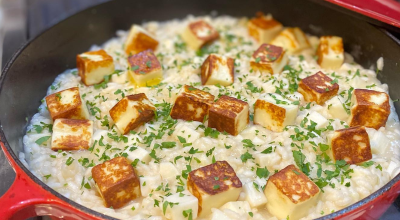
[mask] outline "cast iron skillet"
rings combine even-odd
[[[208,14],[212,11],[217,11],[219,15],[244,16],[252,17],[257,11],[272,13],[275,18],[286,26],[298,26],[308,33],[315,35],[337,35],[343,37],[344,41],[345,51],[351,53],[357,62],[366,67],[376,66],[376,60],[380,57],[384,57],[384,70],[377,76],[381,81],[388,84],[391,98],[395,99],[400,98],[400,89],[398,85],[400,81],[400,67],[397,63],[400,57],[400,43],[388,33],[345,13],[339,12],[314,1],[294,0],[254,0],[250,1],[234,0],[225,0],[221,1],[211,0],[194,1],[182,0],[154,0],[138,1],[120,0],[105,3],[88,9],[72,16],[57,24],[29,42],[17,52],[4,68],[0,81],[0,135],[3,147],[16,171],[20,170],[21,174],[17,174],[17,181],[22,176],[26,175],[25,186],[34,185],[40,191],[43,198],[49,198],[44,202],[38,199],[36,203],[28,202],[24,207],[24,201],[18,204],[22,211],[16,214],[14,218],[25,217],[36,214],[79,219],[88,217],[109,219],[111,218],[84,207],[66,198],[45,185],[28,170],[24,166],[18,158],[19,152],[23,151],[22,137],[26,131],[26,117],[30,119],[37,109],[49,86],[58,74],[69,68],[75,68],[75,60],[76,54],[87,51],[92,44],[101,44],[115,35],[116,30],[123,29],[127,30],[134,23],[140,24],[144,21],[155,20],[161,21],[176,18],[183,18],[188,14],[201,15]],[[399,185],[400,175],[397,175],[394,179],[372,195],[351,206],[320,219],[343,218],[354,218],[362,214],[362,218],[376,218],[384,212],[388,206],[400,192]],[[6,198],[1,198],[0,203],[3,207],[17,208],[7,203],[7,199],[11,200],[17,195],[32,193],[32,189],[20,193],[14,189],[13,193]],[[399,115],[400,103],[396,101],[395,106]],[[55,206],[54,199],[59,201]]]

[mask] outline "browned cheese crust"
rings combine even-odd
[[[320,71],[315,74],[307,77],[301,80],[299,84],[298,92],[302,94],[304,97],[306,101],[311,102],[313,101],[320,105],[324,104],[327,100],[331,99],[332,97],[336,95],[339,89],[339,85],[336,83],[332,84],[332,79]]]
[[[334,36],[324,36],[320,38],[320,42],[317,50],[317,54],[318,58],[317,63],[320,64],[323,62],[323,57],[329,53],[329,49],[331,49],[336,53],[342,53],[344,52],[343,47],[343,43],[341,39],[335,44],[330,45],[328,40]]]
[[[81,116],[82,104],[78,87],[73,87],[50,95],[45,98],[50,115],[51,116],[53,120],[60,118],[79,119],[85,119],[85,117]],[[75,93],[75,94],[73,98],[75,102],[66,104],[62,104],[60,99],[61,95],[60,95],[63,91],[67,91],[68,90]]]
[[[112,207],[115,209],[122,207],[130,201],[140,197],[140,184],[139,179],[135,172],[135,171],[126,158],[122,157],[117,157],[103,163],[95,166],[92,170],[92,176],[98,187],[101,192],[103,198],[105,202],[106,207]]]
[[[214,100],[214,96],[209,93],[195,88],[190,86],[184,85],[182,92],[178,96],[171,111],[170,116],[175,119],[182,119],[188,121],[196,121],[203,122],[206,116],[208,115],[210,106]],[[200,112],[196,109],[201,109],[201,112]]]
[[[202,198],[201,194],[215,195],[222,192],[226,191],[230,188],[241,188],[242,184],[240,180],[236,175],[234,170],[227,161],[216,161],[215,163],[208,165],[192,171],[188,174],[187,188],[194,196],[198,198],[200,204],[202,204]],[[199,205],[198,213],[201,213],[201,206]]]
[[[269,178],[267,184],[274,184],[278,190],[282,193],[288,198],[295,204],[300,203],[309,199],[320,192],[318,186],[313,182],[303,173],[299,169],[293,165],[290,165],[276,173]],[[299,199],[295,200],[293,194],[299,196]]]
[[[239,132],[237,129],[238,125],[236,123],[236,118],[239,113],[242,112],[246,105],[248,107],[248,103],[238,99],[231,97],[222,95],[218,101],[211,106],[209,114],[208,127],[214,128],[221,132],[226,132],[232,135],[236,136]],[[247,118],[247,123],[249,123],[249,114]]]
[[[151,121],[154,117],[155,115],[154,111],[156,111],[156,108],[143,102],[145,100],[150,101],[144,93],[138,93],[140,94],[136,94],[127,96],[118,102],[114,107],[110,109],[110,115],[113,120],[114,121],[118,121],[121,116],[129,106],[129,101],[136,101],[137,103],[138,104],[133,107],[134,108],[138,111],[139,115],[137,118],[133,118],[126,128],[125,129],[123,133],[125,134],[129,133],[130,130],[133,130],[147,122]]]
[[[229,57],[226,58],[226,61],[218,56],[214,54],[210,54],[207,58],[203,63],[201,67],[201,75],[202,85],[206,84],[213,71],[218,71],[219,65],[223,66],[227,65],[229,69],[229,73],[231,76],[233,80],[234,78],[234,59]]]
[[[68,119],[61,119],[60,123],[57,123],[55,127],[52,129],[64,129],[65,126],[69,126],[73,132],[76,132],[80,130],[80,129],[84,132],[78,136],[76,135],[68,135],[54,141],[53,140],[53,144],[57,147],[52,146],[52,150],[56,151],[59,150],[69,151],[70,150],[76,150],[87,149],[91,146],[89,146],[89,141],[91,138],[92,133],[88,131],[91,125],[91,121],[90,120]]]
[[[279,22],[271,18],[272,19],[266,19],[262,13],[261,13],[256,16],[258,17],[253,18],[249,21],[248,30],[249,35],[253,37],[258,41],[260,41],[259,36],[259,32],[258,28],[260,29],[267,30],[277,26],[281,26],[282,24]]]
[[[333,156],[335,160],[344,160],[350,164],[357,164],[372,159],[372,155],[370,146],[369,137],[364,127],[359,126],[353,127],[345,129],[337,130],[335,132],[334,138],[332,139],[331,144]]]
[[[86,74],[89,73],[95,69],[103,67],[106,67],[113,63],[113,58],[109,55],[102,48],[101,50],[95,51],[86,52],[83,54],[89,55],[98,55],[100,56],[104,59],[100,61],[95,61],[90,59],[80,55],[82,55],[82,54],[78,54],[76,58],[77,66],[78,71],[81,78],[81,81],[87,86],[89,86],[86,81]]]
[[[132,39],[131,43],[125,46],[125,51],[127,55],[132,54],[136,54],[149,49],[153,51],[157,49],[158,44],[159,44],[157,40],[156,40],[144,33],[140,32]]]
[[[147,50],[134,55],[133,55],[128,58],[128,62],[131,72],[132,72],[137,75],[142,75],[147,74],[147,73],[156,71],[161,70],[161,65],[157,58],[153,52],[152,50]]]
[[[353,95],[356,96],[357,102],[357,106],[353,107],[351,111],[352,118],[350,122],[350,126],[356,126],[360,125],[373,128],[377,130],[381,127],[385,126],[390,113],[389,96],[385,93],[371,90],[363,89],[355,89]],[[370,97],[376,95],[382,95],[383,93],[386,97],[386,101],[379,105],[375,103],[370,101]]]
[[[198,20],[200,21],[197,21],[190,23],[188,27],[191,32],[199,39],[205,42],[204,43],[204,44],[200,46],[204,46],[206,44],[210,43],[219,38],[219,33],[209,24],[203,20]],[[199,36],[199,32],[204,32],[204,30],[207,30],[207,35],[203,36]]]
[[[273,104],[263,100],[257,99],[256,103],[255,101],[254,109],[262,109],[270,115],[273,120],[275,125],[281,127],[282,127],[286,116],[286,109]],[[272,128],[267,128],[270,129]]]
[[[280,63],[286,51],[284,51],[282,47],[277,46],[269,44],[262,44],[253,54],[250,63],[250,65],[253,70],[257,70],[261,72],[268,72],[272,74],[276,74],[273,71],[271,64],[275,63]]]

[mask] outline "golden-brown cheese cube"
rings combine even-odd
[[[140,87],[147,86],[152,86],[160,83],[163,77],[162,67],[156,56],[154,54],[152,50],[147,50],[134,55],[133,55],[128,58],[129,72],[131,77],[136,85]]]
[[[100,50],[87,52],[77,55],[77,66],[79,74],[83,83],[87,86],[97,84],[103,81],[105,76],[113,73],[115,69],[114,65],[113,58],[109,55],[102,49]]]
[[[316,184],[312,181],[296,167],[294,165],[290,165],[276,173],[269,178],[264,192],[267,198],[267,208],[269,212],[280,219],[285,219],[296,220],[305,216],[310,208],[317,203],[318,195],[320,194],[320,190]]]
[[[294,28],[287,28],[280,32],[279,35],[274,38],[270,43],[270,44],[278,46],[285,48],[288,52],[289,54],[293,54],[301,51],[302,50],[310,47],[310,44],[306,36],[300,28],[296,27]]]
[[[176,99],[173,107],[170,114],[172,118],[176,119],[180,119],[188,121],[196,121],[203,122],[209,113],[209,109],[214,100],[214,96],[209,93],[195,88],[190,86],[184,85]]]
[[[125,42],[125,51],[127,55],[132,54],[136,54],[149,49],[155,51],[159,43],[156,38],[149,33],[144,29],[138,25],[132,25],[128,36]]]
[[[270,16],[265,16],[261,14],[261,15],[251,19],[248,23],[248,32],[250,36],[251,36],[257,41],[262,44],[263,43],[268,43],[275,37],[276,37],[283,28],[283,25],[279,22],[274,19]]]
[[[368,133],[366,132],[365,128],[361,126],[351,127],[346,129],[336,130],[333,135],[329,139],[329,143],[331,148],[329,153],[333,161],[341,160],[345,160],[348,164],[357,164],[372,159],[372,155]]]
[[[204,217],[208,216],[211,212],[211,208],[218,208],[228,202],[237,200],[242,189],[242,184],[239,178],[237,177],[235,172],[228,162],[224,161],[217,161],[214,163],[197,169],[190,172],[188,177],[187,186],[188,190],[198,199],[198,217]]]
[[[259,97],[255,103],[254,108],[254,124],[258,124],[272,131],[278,132],[282,132],[284,128],[288,125],[293,125],[297,116],[298,109],[298,105],[294,105],[290,100],[284,98],[278,94],[264,94]]]
[[[148,122],[154,118],[156,109],[152,103],[143,92],[138,94],[130,95],[123,98],[109,111],[110,115],[119,131],[123,134],[127,134],[131,130],[133,130],[145,123]]]
[[[93,179],[96,183],[97,190],[103,199],[106,207],[111,207],[115,209],[121,208],[129,202],[141,196],[139,179],[134,169],[126,158],[122,157],[117,157],[95,166],[91,171]]]
[[[298,92],[302,94],[307,102],[311,102],[313,101],[320,105],[322,105],[328,100],[337,95],[340,86],[336,83],[329,77],[320,71],[315,74],[307,77],[301,80],[298,85]]]
[[[45,98],[50,115],[53,120],[58,118],[81,119],[89,119],[89,113],[86,106],[82,101],[79,91],[79,87],[74,87],[72,88],[66,89],[50,95]]]
[[[199,49],[206,44],[210,43],[219,38],[219,33],[209,24],[203,20],[200,20],[189,23],[188,25],[185,29],[181,36],[188,46],[194,50],[198,50]]]
[[[389,97],[387,93],[364,89],[356,89],[352,92],[351,105],[351,115],[349,119],[350,126],[355,126],[360,125],[373,128],[377,130],[381,127],[384,127],[390,113]]]
[[[91,146],[92,142],[93,128],[93,123],[91,120],[69,119],[56,119],[53,125],[53,129],[51,145],[51,149],[55,151],[62,150],[66,151],[75,150],[87,149]]]
[[[269,44],[262,44],[253,54],[250,61],[250,66],[252,70],[258,71],[262,73],[266,73],[275,74],[280,73],[289,60],[288,56],[286,52],[282,47],[276,46]]]
[[[340,68],[344,61],[344,55],[343,42],[341,37],[333,36],[323,36],[320,38],[320,42],[317,51],[318,60],[317,61],[320,66],[325,69],[331,69],[335,70]]]
[[[223,95],[219,100],[210,107],[209,114],[208,127],[214,128],[221,132],[226,132],[230,134],[235,136],[239,134],[243,129],[245,129],[249,122],[249,107],[248,103],[238,99],[231,97]]]
[[[210,54],[206,60],[203,63],[201,67],[201,77],[202,85],[215,85],[219,84],[223,86],[227,86],[231,85],[234,81],[234,59],[229,57],[222,56],[215,54]]]

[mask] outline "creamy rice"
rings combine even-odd
[[[143,26],[155,34],[160,43],[156,53],[164,69],[164,79],[160,85],[154,88],[145,87],[136,88],[128,82],[126,57],[123,50],[123,44],[127,35],[127,31],[118,31],[116,37],[111,39],[101,46],[94,46],[89,50],[105,49],[114,59],[116,68],[124,71],[118,75],[113,75],[106,89],[84,86],[74,70],[68,70],[58,76],[53,84],[47,91],[47,95],[79,85],[81,94],[94,114],[89,117],[94,121],[94,131],[93,140],[98,140],[93,151],[55,152],[50,149],[50,138],[46,146],[35,143],[41,137],[52,136],[47,128],[37,129],[41,122],[51,125],[52,121],[44,101],[30,122],[27,133],[23,139],[25,152],[20,154],[20,158],[37,177],[64,196],[101,213],[123,219],[139,219],[143,218],[164,219],[162,208],[155,206],[155,200],[162,201],[162,196],[169,192],[175,193],[180,181],[174,178],[168,180],[160,178],[160,164],[153,158],[148,165],[139,162],[135,167],[141,177],[142,189],[152,194],[133,201],[123,208],[116,210],[105,207],[100,196],[96,191],[94,182],[91,178],[91,166],[102,163],[107,156],[111,158],[123,152],[126,146],[140,146],[151,153],[155,144],[174,140],[178,145],[171,149],[155,149],[155,155],[160,162],[172,162],[179,176],[186,170],[189,162],[177,156],[193,156],[190,165],[192,170],[210,164],[214,160],[226,160],[233,167],[243,184],[254,182],[260,186],[265,186],[267,179],[258,177],[255,170],[258,166],[262,167],[266,166],[271,174],[291,164],[296,164],[292,151],[300,150],[292,143],[299,145],[303,144],[301,151],[306,157],[304,163],[311,163],[310,179],[317,180],[317,155],[322,154],[318,148],[315,152],[313,144],[326,143],[326,137],[333,130],[345,128],[347,118],[335,119],[328,110],[339,101],[345,104],[349,88],[369,88],[377,91],[388,92],[388,86],[380,82],[375,71],[366,69],[354,63],[350,55],[345,54],[345,62],[340,69],[334,72],[321,69],[313,56],[318,42],[318,37],[308,36],[313,48],[304,51],[299,55],[290,56],[291,73],[287,70],[273,76],[251,71],[249,65],[250,56],[259,45],[248,36],[243,20],[226,16],[214,17],[202,17],[220,31],[221,38],[209,47],[210,51],[235,58],[235,83],[229,87],[201,86],[200,67],[207,55],[199,56],[190,49],[184,50],[179,34],[188,23],[197,18],[190,16],[183,20],[172,20],[165,22],[147,22]],[[166,120],[162,113],[168,103],[173,104],[180,87],[185,84],[191,84],[216,96],[226,94],[248,102],[253,114],[253,105],[261,93],[275,92],[277,86],[282,91],[288,91],[290,80],[298,74],[298,78],[304,78],[321,70],[332,78],[336,78],[340,86],[339,95],[322,106],[305,102],[301,94],[295,92],[287,96],[293,101],[300,99],[300,108],[295,125],[280,133],[273,132],[252,123],[236,137],[220,133],[217,138],[205,136],[203,124],[196,122]],[[309,210],[309,214],[304,219],[316,218],[341,209],[354,203],[376,191],[396,175],[400,171],[399,151],[400,129],[397,115],[390,99],[391,113],[386,125],[378,130],[367,128],[370,138],[374,164],[367,166],[350,165],[348,173],[352,177],[347,179],[342,170],[338,176],[328,181],[321,194],[318,203]],[[126,135],[127,143],[113,136],[120,136],[112,127],[113,123],[108,111],[124,96],[144,92],[154,104],[158,104],[159,118],[137,129],[135,134]],[[300,126],[302,119],[312,112],[317,112],[331,121],[326,131],[302,141],[294,141],[290,136],[295,134],[295,127],[307,133],[306,129]],[[253,219],[277,219],[268,213],[264,205],[259,208],[252,208]],[[272,152],[266,155],[268,159],[258,163],[252,158],[243,163],[241,156],[247,152],[255,158],[271,146]],[[191,145],[184,148],[176,136],[183,136]],[[254,149],[244,147],[243,139],[249,139],[255,145]],[[322,163],[321,169],[334,171],[336,166]],[[112,144],[112,150],[99,145],[100,138],[104,144]],[[169,190],[156,190],[158,186],[168,184]],[[383,59],[379,59],[377,67],[383,69]],[[191,148],[205,152],[189,154]],[[169,128],[160,134],[160,126]],[[240,200],[245,200],[245,193],[241,192]],[[193,132],[190,138],[184,131]],[[248,216],[235,216],[239,219],[248,218]],[[108,119],[110,130],[105,126],[108,122],[104,119]],[[157,136],[151,141],[150,137]],[[324,171],[322,177],[326,178]]]

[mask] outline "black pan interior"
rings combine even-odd
[[[101,44],[115,35],[115,31],[121,29],[128,29],[132,24],[152,20],[161,21],[176,18],[184,18],[187,14],[202,15],[215,11],[220,15],[243,16],[252,16],[258,11],[270,13],[286,26],[298,26],[308,33],[315,35],[337,35],[343,37],[345,50],[353,55],[356,61],[367,68],[376,66],[376,62],[379,57],[384,57],[384,68],[378,78],[389,85],[391,99],[400,98],[400,89],[398,85],[400,81],[400,67],[398,63],[400,56],[400,46],[389,34],[363,21],[354,18],[346,13],[342,13],[324,6],[328,3],[314,3],[320,1],[290,0],[253,0],[249,1],[233,0],[206,0],[198,1],[176,0],[150,0],[142,1],[118,0],[105,3],[88,9],[68,18],[49,29],[31,41],[17,52],[4,69],[1,77],[0,100],[0,108],[1,138],[9,149],[16,155],[23,150],[22,140],[27,122],[37,110],[41,100],[46,94],[46,90],[58,74],[69,68],[75,68],[75,62],[76,54],[86,51],[92,44]],[[65,198],[64,199],[85,211],[89,211]],[[396,102],[395,106],[399,114],[400,103]],[[32,178],[39,182],[29,171],[24,168]],[[62,196],[47,187],[53,193]],[[333,214],[325,217],[333,217]]]

